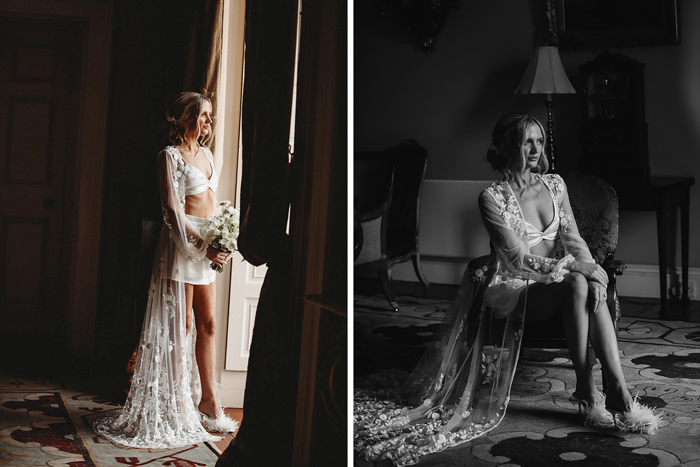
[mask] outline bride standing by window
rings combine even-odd
[[[224,266],[232,255],[212,249],[205,239],[207,219],[215,214],[218,177],[214,169],[213,155],[205,145],[212,132],[212,106],[210,100],[198,93],[185,92],[178,95],[166,113],[169,140],[173,143],[157,155],[159,183],[164,224],[160,236],[151,277],[148,302],[130,391],[123,409],[97,420],[93,426],[95,432],[116,444],[140,448],[170,448],[219,439],[208,432],[228,433],[237,430],[238,424],[223,413],[215,386],[215,352],[216,272],[209,265]]]

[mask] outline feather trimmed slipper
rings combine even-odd
[[[203,412],[199,412],[200,417],[200,421],[205,429],[209,432],[222,433],[226,433],[235,432],[239,426],[239,422],[230,418],[230,417],[222,412],[220,412],[217,418],[213,418]]]
[[[649,434],[653,434],[658,430],[659,424],[662,418],[662,413],[655,413],[654,409],[639,403],[638,396],[635,396],[624,412],[622,412],[612,409],[608,409],[613,417],[615,427],[622,431],[631,432],[637,432]]]
[[[614,418],[612,414],[605,409],[605,395],[602,395],[602,401],[595,401],[591,403],[587,400],[578,396],[574,393],[570,399],[571,403],[579,403],[579,413],[583,413],[586,417],[584,421],[584,426],[591,426],[599,428],[609,428],[615,426]]]

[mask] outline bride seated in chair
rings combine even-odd
[[[570,400],[584,411],[586,425],[653,434],[658,427],[660,416],[638,402],[628,391],[620,362],[616,336],[606,300],[608,275],[593,259],[587,245],[580,236],[571,208],[565,183],[559,175],[547,173],[548,165],[545,153],[545,131],[536,118],[523,114],[507,114],[500,118],[494,129],[486,160],[504,177],[481,193],[477,202],[493,249],[486,261],[471,264],[465,273],[457,295],[428,349],[400,390],[401,403],[383,401],[359,391],[355,403],[355,448],[371,460],[390,459],[399,465],[414,464],[420,456],[474,439],[497,427],[505,415],[525,324],[546,320],[557,313],[562,313],[570,355],[576,374],[576,388]],[[600,361],[607,384],[607,394],[600,393],[594,382],[592,368],[587,361],[587,345],[589,338]],[[557,257],[557,239],[564,245],[564,257]]]

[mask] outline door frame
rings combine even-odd
[[[72,235],[63,242],[64,258],[70,258],[66,283],[67,289],[62,305],[65,318],[67,350],[73,356],[89,356],[93,354],[95,331],[102,202],[103,175],[106,141],[112,20],[113,9],[111,0],[92,1],[40,0],[3,0],[0,4],[0,14],[4,16],[17,16],[47,20],[76,21],[85,23],[85,31],[79,109],[78,136],[74,158],[75,175],[73,185],[65,187],[68,195],[73,195],[73,209],[65,214],[65,223],[72,226]]]
[[[221,77],[216,95],[218,100],[217,131],[219,135],[214,153],[215,165],[220,176],[218,194],[219,199],[230,199],[238,209],[239,205],[240,177],[240,129],[243,79],[246,0],[232,0],[224,3],[224,34],[220,65]],[[216,378],[219,396],[224,407],[239,408],[243,406],[244,391],[247,372],[226,370],[227,348],[235,344],[230,336],[232,322],[242,314],[240,310],[231,309],[232,279],[233,269],[240,270],[245,265],[234,259],[217,280],[217,324],[216,346],[217,352]]]

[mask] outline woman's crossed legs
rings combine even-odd
[[[527,308],[525,315],[526,322],[544,321],[557,313],[563,313],[563,319],[570,355],[577,376],[576,395],[590,403],[600,402],[600,397],[593,380],[592,370],[587,361],[587,348],[589,339],[600,361],[607,383],[607,406],[623,412],[633,399],[626,387],[620,361],[617,340],[609,310],[604,301],[594,313],[592,302],[589,298],[589,285],[587,279],[580,273],[571,272],[566,274],[562,282],[550,284],[533,283],[528,287]]]

